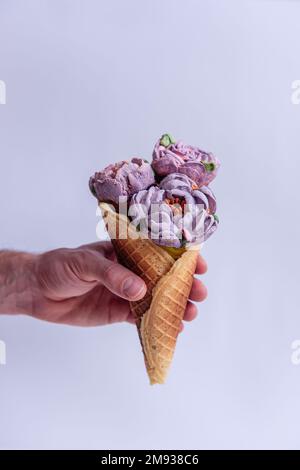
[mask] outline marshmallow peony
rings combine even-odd
[[[164,134],[155,145],[153,152],[153,160],[152,165],[157,175],[163,177],[173,173],[179,173],[184,174],[190,178],[199,186],[207,186],[216,176],[220,163],[218,159],[211,154],[202,150],[197,147],[185,144],[181,141],[175,142],[169,134]]]
[[[186,175],[176,173],[168,176],[162,180],[159,186],[153,186],[146,190],[140,191],[132,196],[129,208],[128,215],[134,226],[158,245],[175,248],[181,248],[189,244],[203,243],[216,229],[218,225],[218,219],[215,214],[216,210],[216,200],[214,195],[210,188],[204,186],[200,187]]]
[[[97,172],[94,176],[90,178],[89,185],[91,191],[96,198],[100,201],[112,202],[118,205],[120,197],[129,197],[141,190],[145,190],[155,183],[155,176],[150,164],[141,158],[134,158],[130,161],[122,161],[118,163],[109,165],[103,171]]]

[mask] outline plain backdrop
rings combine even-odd
[[[223,165],[212,187],[218,198],[219,229],[202,250],[210,268],[204,279],[210,293],[207,301],[199,306],[199,316],[179,338],[175,359],[166,386],[149,387],[135,328],[125,324],[89,329],[52,325],[21,316],[0,318],[0,339],[7,343],[7,366],[0,366],[0,448],[197,449],[300,448],[300,367],[291,363],[291,342],[300,338],[299,265],[299,193],[300,106],[291,104],[292,82],[300,78],[299,43],[300,4],[296,1],[198,0],[0,0],[0,77],[7,85],[7,104],[0,106],[0,248],[40,251],[63,246],[75,246],[96,240],[96,202],[88,192],[88,176],[111,162],[138,155],[149,159],[155,141],[163,131],[217,154]]]

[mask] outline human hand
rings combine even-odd
[[[124,267],[117,263],[116,255],[110,242],[100,242],[73,249],[59,249],[33,256],[31,264],[34,276],[30,276],[30,285],[32,297],[30,314],[37,318],[57,323],[82,326],[90,326],[103,325],[125,321],[135,323],[130,310],[129,301],[142,299],[146,292],[146,286],[142,279]],[[198,301],[204,300],[207,294],[206,289],[200,280],[195,279],[193,285],[189,300]],[[183,320],[189,321],[194,319],[197,314],[197,307],[189,301]],[[199,256],[196,273],[203,274],[207,269],[205,261]]]

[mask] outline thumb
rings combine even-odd
[[[145,296],[147,289],[145,282],[138,276],[126,268],[116,262],[109,260],[99,253],[91,250],[85,250],[84,262],[81,265],[81,270],[80,277],[87,281],[96,281],[100,282],[110,291],[118,296],[131,301],[140,300]]]

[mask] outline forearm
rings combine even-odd
[[[0,313],[12,314],[15,313],[30,313],[33,309],[33,302],[35,286],[34,264],[35,256],[27,253],[8,251],[0,251]]]

